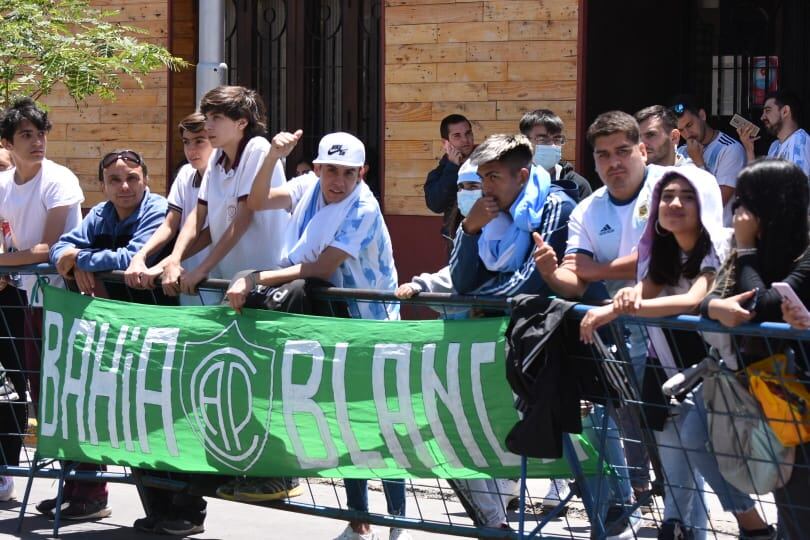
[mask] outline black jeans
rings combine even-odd
[[[810,530],[810,442],[796,447],[795,463],[789,482],[783,487],[773,491],[774,498],[778,511],[778,521],[780,533],[785,540],[801,540],[805,538]]]
[[[26,351],[24,342],[26,325],[30,325],[28,318],[27,296],[25,291],[8,285],[0,293],[0,366],[7,383],[5,390],[13,390],[16,397],[12,394],[5,394],[0,399],[0,463],[7,465],[19,465],[20,454],[28,420],[28,405],[26,401],[27,379],[24,360]]]

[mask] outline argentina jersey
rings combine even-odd
[[[810,137],[806,131],[800,128],[792,133],[785,141],[780,143],[778,139],[773,142],[768,151],[768,156],[783,159],[794,163],[801,168],[806,175],[810,176]]]
[[[746,165],[746,156],[745,151],[741,143],[723,132],[717,131],[714,138],[703,150],[703,159],[706,170],[715,176],[718,183],[721,187],[725,186],[731,188],[736,187],[738,173]],[[732,216],[730,198],[724,208],[724,222],[725,226],[731,226]],[[678,154],[688,158],[688,152],[685,144],[678,148]]]

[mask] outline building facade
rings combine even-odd
[[[291,171],[298,160],[314,156],[321,134],[339,129],[356,133],[367,143],[371,172],[368,181],[380,198],[392,236],[401,280],[421,271],[434,271],[446,263],[439,218],[426,210],[421,189],[426,175],[442,155],[438,124],[445,115],[460,112],[472,120],[477,142],[492,133],[515,132],[522,113],[540,107],[554,109],[566,122],[565,158],[597,185],[584,134],[587,124],[599,113],[609,109],[636,110],[685,91],[696,92],[712,104],[709,112],[716,126],[724,128],[734,111],[758,119],[764,90],[787,86],[806,97],[810,88],[810,68],[803,56],[809,38],[803,29],[810,20],[810,5],[802,0],[667,0],[662,2],[574,0],[224,0],[224,60],[228,66],[227,82],[256,88],[267,101],[270,131],[304,129],[304,141],[287,162]],[[183,157],[175,124],[195,108],[195,74],[193,68],[179,73],[158,72],[146,77],[144,89],[129,80],[115,102],[90,101],[79,110],[59,91],[47,97],[55,127],[49,141],[49,155],[78,172],[90,206],[102,198],[95,174],[98,156],[114,148],[132,147],[142,151],[149,163],[153,190],[166,193],[173,173]],[[198,58],[200,2],[196,0],[92,0],[97,7],[120,9],[116,19],[146,30],[144,38],[161,44],[194,64]]]

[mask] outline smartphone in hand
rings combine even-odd
[[[791,304],[801,308],[803,316],[810,318],[810,312],[796,294],[790,285],[784,282],[775,282],[770,286],[785,300],[789,301]]]
[[[756,137],[761,129],[757,125],[738,114],[734,114],[730,121],[730,123],[734,128],[738,129],[742,128],[746,126],[752,126],[751,136]]]

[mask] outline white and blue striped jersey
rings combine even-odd
[[[768,156],[782,159],[793,162],[803,170],[806,175],[810,176],[810,137],[804,129],[800,128],[792,133],[784,142],[780,142],[777,138],[771,145],[768,151]]]
[[[736,188],[738,172],[746,165],[746,156],[744,148],[740,142],[726,134],[718,130],[713,140],[704,147],[703,158],[706,170],[715,176],[719,185]],[[724,209],[724,226],[731,226],[731,199]],[[687,148],[685,144],[677,149],[677,153],[689,159]]]

